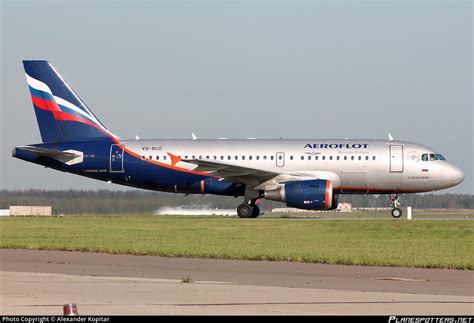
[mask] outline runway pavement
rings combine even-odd
[[[279,262],[214,260],[102,254],[92,253],[0,249],[1,303],[0,314],[61,314],[63,303],[77,303],[80,314],[421,314],[474,314],[474,271],[331,265]]]

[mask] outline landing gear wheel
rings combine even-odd
[[[257,218],[260,214],[260,210],[258,206],[256,205],[253,206],[252,214],[252,218]]]
[[[391,212],[392,217],[396,218],[400,218],[402,215],[402,210],[399,208],[393,208]]]
[[[237,213],[240,218],[249,218],[253,217],[253,209],[251,205],[247,204],[240,204],[237,209]]]

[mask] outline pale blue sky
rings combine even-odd
[[[1,162],[0,189],[117,188],[103,183],[46,169],[11,158],[11,149],[16,145],[40,142],[40,138],[21,63],[21,59],[47,59],[52,63],[106,126],[124,139],[138,134],[142,138],[190,138],[192,131],[202,138],[226,137],[231,138],[386,138],[388,131],[396,138],[418,142],[436,148],[467,173],[464,183],[445,192],[473,193],[472,21],[473,7],[470,1],[361,1],[255,2],[105,1],[100,3],[80,1],[1,1]]]

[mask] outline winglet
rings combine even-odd
[[[389,141],[393,141],[394,139],[390,133],[388,133],[388,137]]]
[[[192,134],[192,140],[197,140],[198,139],[196,135],[193,133]]]

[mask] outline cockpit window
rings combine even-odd
[[[424,161],[430,161],[443,160],[447,160],[440,154],[424,154],[421,156],[421,160]]]

